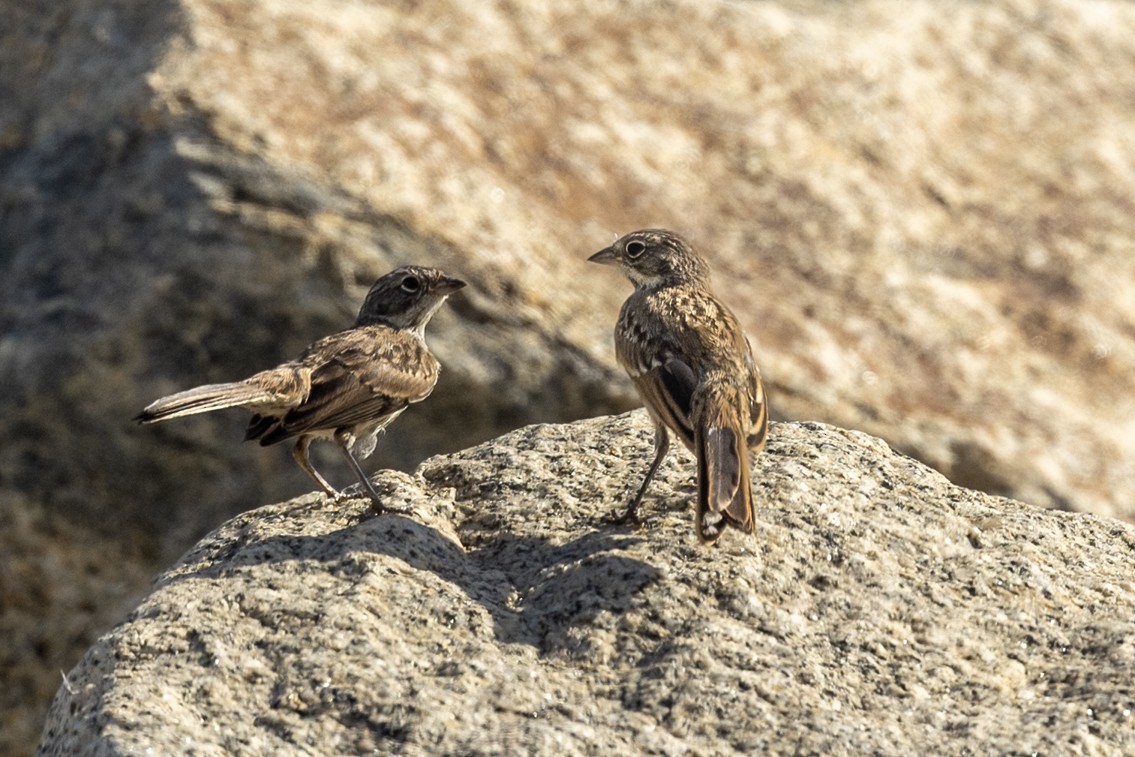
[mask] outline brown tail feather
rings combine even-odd
[[[699,540],[705,543],[714,543],[728,525],[750,534],[754,528],[753,506],[751,497],[748,446],[740,416],[742,406],[740,393],[730,386],[721,386],[708,390],[698,410],[695,422],[695,452],[698,464],[698,499],[696,529]]]
[[[133,419],[143,424],[159,422],[179,417],[232,407],[263,405],[270,400],[270,395],[264,389],[245,382],[236,382],[200,386],[161,398],[152,403]]]
[[[698,461],[698,498],[696,528],[698,539],[705,543],[713,543],[720,537],[726,526],[735,527],[749,534],[753,531],[754,523],[749,476],[748,450],[740,441],[741,437],[734,429],[712,428],[696,434],[696,453]]]

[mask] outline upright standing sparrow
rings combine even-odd
[[[701,543],[714,543],[729,525],[751,534],[754,524],[749,475],[749,450],[761,451],[768,435],[768,410],[759,372],[754,362],[750,346],[734,314],[708,291],[708,267],[687,241],[670,231],[652,229],[632,232],[589,258],[593,262],[618,265],[636,289],[622,306],[615,330],[616,359],[628,373],[655,424],[655,457],[638,492],[619,521],[636,521],[636,509],[669,448],[669,428],[697,457],[698,496],[695,529]]]
[[[144,409],[135,419],[144,424],[231,407],[241,407],[254,412],[244,438],[268,445],[295,438],[293,453],[298,464],[329,497],[340,495],[312,466],[307,453],[313,438],[333,438],[372,499],[375,511],[384,512],[379,496],[357,460],[373,453],[378,434],[411,404],[424,400],[435,387],[441,367],[424,342],[424,328],[449,295],[465,286],[464,282],[431,268],[408,266],[397,269],[378,279],[368,293],[353,327],[315,341],[296,359],[237,382],[206,385],[161,398]]]

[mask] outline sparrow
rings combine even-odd
[[[299,466],[327,495],[338,500],[340,493],[312,466],[308,454],[312,440],[322,438],[334,440],[369,495],[376,513],[403,511],[383,507],[379,496],[358,461],[374,452],[378,435],[409,406],[428,398],[437,381],[441,367],[424,342],[424,328],[449,295],[466,286],[465,282],[432,268],[405,265],[379,278],[368,292],[353,327],[324,337],[308,346],[298,358],[236,382],[205,385],[164,397],[147,406],[134,420],[146,425],[184,416],[235,407],[253,411],[244,440],[257,440],[264,446],[294,440],[293,455]]]
[[[621,308],[614,334],[617,360],[629,375],[655,426],[654,458],[636,495],[616,522],[638,522],[636,511],[669,448],[671,431],[697,457],[697,503],[695,529],[699,542],[713,544],[729,526],[751,534],[755,526],[750,485],[750,451],[762,451],[768,435],[768,405],[751,347],[735,315],[709,291],[709,268],[692,246],[680,236],[667,230],[648,229],[631,232],[589,258],[593,262],[618,266],[636,288]]]

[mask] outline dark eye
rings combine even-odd
[[[646,248],[646,246],[643,242],[635,240],[628,243],[625,248],[626,256],[630,259],[635,259],[642,255]]]
[[[408,276],[402,280],[400,287],[404,292],[412,294],[417,293],[421,288],[421,282],[416,276]]]

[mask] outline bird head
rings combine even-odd
[[[356,326],[380,324],[403,330],[413,330],[420,335],[433,315],[449,295],[466,286],[465,282],[447,275],[438,269],[416,266],[402,266],[379,278],[370,289],[358,314]]]
[[[625,275],[638,287],[646,288],[681,284],[704,285],[708,279],[708,267],[687,241],[675,233],[660,229],[646,229],[632,232],[618,239],[610,246],[589,257],[588,261],[611,265],[618,265]]]

